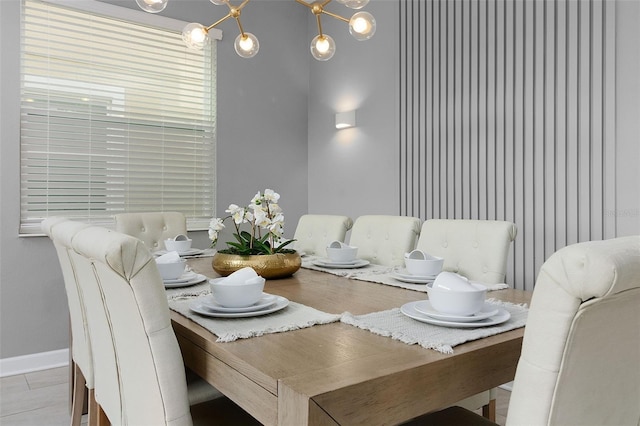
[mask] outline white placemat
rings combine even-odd
[[[341,322],[348,324],[370,331],[375,334],[391,338],[409,344],[417,344],[425,348],[448,354],[453,353],[453,347],[469,341],[475,340],[525,326],[528,314],[528,307],[521,305],[517,305],[492,299],[487,299],[488,303],[494,304],[509,311],[511,318],[503,324],[487,327],[462,329],[426,324],[410,318],[401,313],[399,308],[355,316],[347,312],[342,317]]]
[[[305,305],[290,301],[287,307],[281,310],[262,316],[243,318],[215,318],[202,316],[190,310],[189,305],[198,297],[203,297],[211,293],[208,289],[202,290],[197,288],[190,291],[186,290],[181,293],[177,292],[169,297],[169,307],[173,310],[192,320],[218,336],[217,342],[230,342],[240,339],[261,336],[265,334],[283,332],[310,327],[315,325],[326,324],[339,321],[342,315],[337,314],[331,314],[314,309]]]
[[[312,263],[322,257],[304,256],[302,263],[302,267],[308,269],[324,272],[348,278],[388,285],[427,293],[426,284],[415,284],[403,282],[393,278],[393,273],[404,269],[397,266],[393,267],[371,264],[361,268],[353,269],[327,268],[317,266]],[[484,284],[489,291],[500,290],[510,288],[507,284],[503,283],[495,284]]]
[[[193,298],[201,296],[210,294],[211,290],[210,291],[209,278],[203,282],[190,286],[170,288],[165,288],[168,300]]]

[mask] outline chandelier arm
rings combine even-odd
[[[325,6],[333,0],[325,0],[325,1],[321,3],[321,5],[324,9],[324,5]]]
[[[350,21],[350,20],[339,15],[329,12],[325,10],[322,10],[322,13],[328,15],[332,17],[343,21],[349,23]]]
[[[316,15],[316,16],[318,31],[320,37],[324,37],[323,36],[321,21],[320,14]]]
[[[296,2],[309,8],[312,9],[312,5],[302,0],[295,0]]]
[[[236,17],[235,19],[237,23],[240,33],[243,38],[245,37],[245,34],[240,20],[239,17]]]
[[[224,17],[207,27],[205,28],[207,32],[208,31],[231,17],[231,14],[229,13]]]
[[[250,0],[245,0],[236,8],[239,10],[243,9],[246,5],[247,4],[248,4]]]

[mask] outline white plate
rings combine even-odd
[[[213,295],[208,296],[202,299],[201,303],[208,309],[220,312],[238,313],[243,312],[250,312],[260,310],[265,308],[275,303],[276,301],[276,296],[271,294],[263,293],[261,299],[256,303],[246,307],[235,308],[231,307],[226,307],[219,304],[215,299]]]
[[[284,308],[289,304],[289,300],[281,296],[276,296],[276,300],[275,303],[264,309],[255,311],[230,313],[226,312],[219,312],[211,310],[204,306],[201,301],[197,300],[193,301],[189,306],[192,311],[205,316],[223,318],[234,318],[251,317],[264,315],[278,311]]]
[[[426,275],[424,276],[411,274],[407,272],[405,268],[395,272],[396,275],[405,279],[410,279],[429,280],[433,281],[438,275],[439,274],[433,275]]]
[[[356,262],[347,264],[343,263],[336,263],[326,260],[316,260],[312,262],[316,266],[328,268],[336,268],[347,269],[358,268],[366,266],[370,264],[370,262],[359,258]]]
[[[194,274],[196,275],[192,278],[186,281],[173,282],[169,282],[165,281],[164,283],[164,287],[167,288],[173,288],[189,286],[200,283],[207,280],[207,276],[200,274]]]
[[[347,261],[334,261],[328,258],[320,258],[322,259],[318,259],[318,261],[329,264],[340,265],[353,265],[358,263],[362,261],[359,259],[355,259]]]
[[[498,314],[482,320],[471,322],[462,322],[441,320],[431,317],[420,312],[415,309],[415,304],[423,302],[424,301],[417,301],[415,302],[409,302],[401,307],[401,312],[407,316],[418,321],[434,325],[458,328],[476,328],[497,325],[506,322],[510,317],[510,313],[504,309],[498,307]]]
[[[185,271],[181,277],[174,279],[167,279],[163,280],[165,284],[183,283],[189,281],[193,279],[198,275],[194,272],[190,271]]]
[[[395,279],[399,281],[410,283],[422,284],[426,284],[434,282],[435,277],[422,277],[408,274],[404,274],[396,272],[394,272],[390,275]]]
[[[189,256],[198,255],[204,253],[204,249],[191,248],[191,249],[184,251],[180,251],[177,253],[181,256]],[[155,256],[159,256],[168,253],[168,251],[166,250],[159,250],[155,252],[154,253]]]
[[[456,322],[474,322],[488,318],[498,314],[499,310],[496,306],[488,303],[485,303],[482,309],[478,312],[472,315],[466,316],[448,314],[437,311],[431,304],[429,300],[424,300],[414,305],[415,310],[421,313],[440,320]]]

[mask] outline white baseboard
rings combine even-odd
[[[69,365],[69,349],[62,349],[61,350],[39,353],[9,358],[0,359],[0,377],[11,376],[65,366]]]

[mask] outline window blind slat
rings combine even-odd
[[[186,214],[191,229],[205,229],[215,210],[215,42],[205,51],[187,50],[179,33],[34,0],[23,0],[21,139],[21,233],[39,232],[39,221],[48,216],[61,215],[102,224],[111,223],[113,214],[123,212],[175,210]]]

